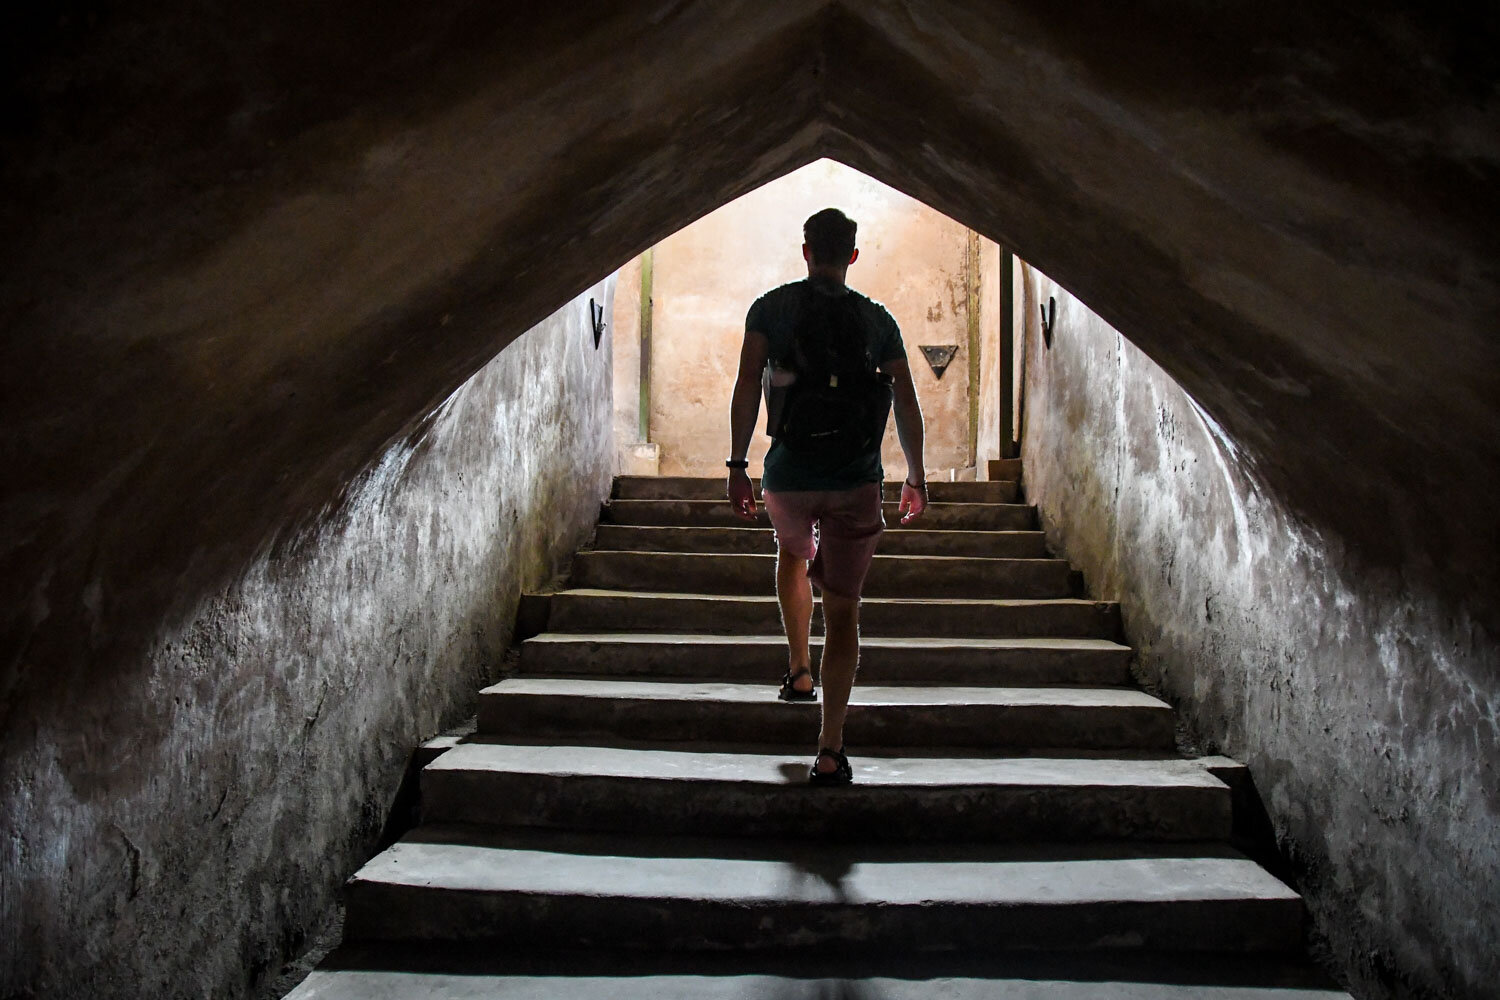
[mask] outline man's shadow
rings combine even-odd
[[[801,982],[794,985],[788,983],[786,989],[776,994],[779,1000],[880,1000],[880,996],[869,983],[845,979],[822,979]]]
[[[838,903],[844,904],[852,902],[846,882],[854,862],[847,853],[810,850],[807,854],[796,853],[788,859],[799,880],[810,878],[821,880],[829,887]],[[787,762],[777,766],[787,785],[807,785],[809,764]],[[836,797],[842,789],[806,787],[806,794],[830,795],[830,801],[836,803]]]

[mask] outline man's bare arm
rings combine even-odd
[[[768,355],[769,343],[764,334],[747,330],[743,342],[737,375],[733,390],[730,413],[731,445],[729,459],[743,459],[747,454],[760,408],[762,389],[762,374]]]
[[[901,358],[884,363],[881,367],[892,377],[893,405],[898,437],[907,465],[907,478],[903,485],[899,511],[903,516],[902,523],[908,523],[924,511],[927,503],[925,482],[923,418],[907,360]]]
[[[759,413],[762,388],[761,379],[769,351],[769,341],[763,334],[747,330],[743,342],[738,371],[732,394],[730,411],[731,445],[729,459],[741,460],[746,457]],[[736,515],[752,521],[756,515],[754,495],[747,472],[741,469],[731,470],[727,478],[726,492]]]
[[[908,468],[908,481],[922,483],[925,477],[924,456],[924,426],[922,414],[907,360],[902,358],[882,364],[883,369],[893,377],[893,407],[898,437]]]

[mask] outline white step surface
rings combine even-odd
[[[641,833],[793,837],[904,842],[961,841],[1208,840],[1228,838],[1232,829],[1230,787],[1191,760],[1048,757],[855,756],[856,784],[830,797],[806,784],[811,748],[779,753],[701,748],[674,750],[596,746],[545,746],[472,743],[458,746],[427,767],[421,778],[424,821]]]
[[[906,947],[915,952],[993,946],[1008,948],[1164,948],[1217,951],[1287,951],[1300,945],[1302,912],[1299,896],[1259,866],[1225,847],[1089,845],[1067,852],[955,845],[814,845],[785,841],[505,832],[486,834],[472,828],[431,825],[373,859],[349,882],[346,933],[353,940],[489,940],[571,947],[781,949],[826,947],[859,928],[863,948]]]
[[[965,706],[1053,706],[1073,708],[1126,708],[1171,711],[1170,706],[1146,692],[1133,688],[876,685],[856,684],[850,697],[850,706]],[[515,676],[485,688],[481,696],[535,696],[640,700],[689,701],[700,704],[750,705],[778,702],[776,684],[645,680],[601,678],[562,678]]]
[[[786,777],[789,763],[805,769],[807,755],[695,750],[642,749],[600,746],[552,746],[470,743],[458,745],[429,765],[426,772],[463,771],[522,773],[539,775],[632,778],[685,782],[726,781],[779,788],[804,786],[804,782]],[[1194,760],[1051,757],[929,757],[869,756],[856,759],[860,785],[870,787],[962,788],[987,785],[1028,788],[1055,787],[1186,787],[1226,791],[1226,785]]]
[[[1132,982],[1114,980],[1086,981],[949,977],[916,979],[888,977],[846,978],[815,978],[763,975],[536,975],[452,974],[390,970],[318,970],[289,995],[286,1000],[1144,1000],[1350,1000],[1348,993],[1323,987],[1272,987]]]
[[[1116,603],[1074,598],[1020,599],[913,598],[867,598],[862,601],[861,630],[862,637],[947,635],[955,637],[1054,636],[1114,637],[1119,627],[1119,609]],[[769,581],[765,594],[713,595],[572,587],[549,596],[550,623],[537,631],[588,632],[610,631],[709,632],[732,634],[771,632],[780,627],[778,606]],[[814,632],[822,631],[820,601],[815,601]]]
[[[1052,685],[1127,685],[1130,681],[1130,648],[1106,639],[1029,637],[961,639],[929,637],[866,637],[861,642],[859,684],[927,683],[1041,686]],[[689,678],[749,682],[776,680],[787,665],[787,643],[782,635],[687,633],[551,633],[534,636],[521,645],[520,671],[527,674],[654,678],[664,680]],[[814,664],[820,659],[824,639],[816,635],[810,640]]]
[[[565,742],[572,733],[587,741],[616,740],[771,742],[784,746],[813,736],[819,706],[813,702],[787,704],[777,699],[777,684],[649,680],[584,677],[534,677],[521,674],[482,690],[478,714],[480,732],[507,740]],[[906,747],[947,745],[973,747],[1093,747],[1099,749],[1169,749],[1173,744],[1173,716],[1169,705],[1139,690],[1124,688],[856,684],[850,700],[846,733],[849,746]]]
[[[658,855],[661,844],[636,844],[625,838],[593,837],[575,842],[583,847],[569,852],[557,837],[558,850],[407,839],[368,863],[352,880],[354,887],[376,884],[481,893],[521,893],[643,899],[678,899],[738,903],[873,903],[884,906],[966,903],[1007,906],[1222,900],[1298,900],[1296,893],[1253,862],[1237,855],[1087,857],[1058,860],[987,860],[983,856],[934,859],[902,848],[827,849],[756,842],[740,857]],[[697,850],[710,851],[723,846],[702,843]],[[838,872],[835,878],[814,875],[817,871]]]

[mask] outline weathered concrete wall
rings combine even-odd
[[[1322,935],[1359,996],[1493,997],[1500,970],[1495,943],[1500,940],[1500,694],[1495,640],[1412,578],[1355,563],[1337,530],[1315,529],[1295,519],[1247,470],[1237,448],[1169,376],[1072,296],[1029,267],[1024,309],[1055,294],[1058,315],[1051,349],[1041,346],[1036,316],[1027,316],[1025,473],[1029,498],[1039,504],[1049,536],[1086,575],[1094,594],[1121,601],[1141,678],[1177,703],[1197,740],[1247,762]]]
[[[254,560],[237,580],[157,631],[140,663],[104,663],[70,698],[10,715],[4,736],[0,853],[0,995],[51,997],[234,996],[279,964],[327,909],[340,882],[367,856],[380,832],[412,746],[466,716],[507,646],[518,592],[552,579],[591,529],[615,468],[610,419],[610,344],[595,349],[587,320],[589,295],[608,305],[613,279],[591,289],[513,344],[389,448],[323,517]]]
[[[885,305],[900,324],[927,426],[926,463],[933,470],[967,466],[969,426],[965,227],[874,179],[828,159],[799,169],[727,204],[662,241],[655,247],[651,371],[651,440],[659,446],[662,475],[720,476],[728,444],[728,408],[748,307],[761,292],[807,275],[801,252],[803,220],[831,204],[859,223],[860,258],[849,272],[849,284]],[[957,344],[961,349],[939,381],[917,348],[923,344]],[[892,423],[882,450],[888,479],[905,476],[905,462]],[[758,475],[768,445],[762,417],[750,451],[751,475]],[[616,323],[632,323],[632,317],[620,309]],[[639,319],[629,329],[638,337]],[[621,341],[632,339],[622,327]]]

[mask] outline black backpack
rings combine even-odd
[[[876,360],[871,356],[867,327],[860,311],[860,297],[850,290],[833,296],[808,286],[791,339],[791,357],[776,360],[779,367],[793,370],[797,380],[787,387],[779,409],[770,415],[770,434],[790,450],[816,461],[843,464],[880,447],[893,401],[891,376],[878,372]]]

